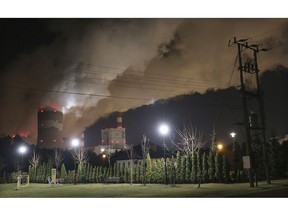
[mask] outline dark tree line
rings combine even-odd
[[[230,149],[228,148],[221,152],[215,148],[206,149],[200,148],[192,152],[183,154],[179,151],[175,152],[172,157],[167,158],[166,165],[168,179],[170,184],[181,184],[192,183],[196,184],[207,183],[222,183],[239,182],[247,180],[245,178],[242,161],[243,151],[237,143],[233,142]],[[121,178],[122,182],[129,183],[165,183],[164,158],[152,159],[147,152],[146,160],[131,160],[131,164],[117,163],[113,162],[109,167],[101,161],[94,162],[96,156],[94,153],[88,152],[87,156],[89,160],[82,164],[77,164],[77,182],[86,183],[97,183],[101,182],[102,177],[116,176]],[[30,154],[25,157],[27,168],[21,171],[30,175],[30,182],[47,183],[47,179],[51,174],[51,169],[57,167],[57,178],[62,178],[64,183],[72,183],[72,179],[74,175],[74,165],[72,156],[70,151],[37,149],[30,147]],[[288,142],[284,141],[281,145],[276,138],[272,137],[270,141],[267,145],[269,152],[270,171],[272,179],[285,177],[287,173],[288,161],[287,157],[288,149]],[[0,176],[1,183],[12,182],[17,170],[13,167],[12,157],[7,158],[8,152],[15,156],[15,152],[11,150],[17,144],[11,144],[11,149],[5,147],[0,153]],[[258,166],[259,179],[265,178],[261,171],[261,165]]]

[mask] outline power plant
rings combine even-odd
[[[54,109],[50,107],[46,107],[44,108],[40,108],[38,112],[38,129],[37,146],[40,148],[49,148],[47,149],[56,148],[63,148],[63,113]]]
[[[101,132],[101,144],[96,146],[95,151],[98,154],[105,152],[106,153],[113,153],[120,150],[127,149],[129,148],[126,143],[125,131],[126,129],[122,127],[122,113],[119,112],[117,115],[117,128],[110,128],[102,129]]]

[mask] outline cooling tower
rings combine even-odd
[[[64,148],[63,137],[62,133],[63,131],[63,113],[54,109],[50,107],[46,107],[41,109],[38,111],[38,131],[37,144],[39,148]]]

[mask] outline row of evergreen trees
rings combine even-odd
[[[229,163],[225,155],[218,151],[210,151],[207,157],[206,151],[200,151],[189,154],[182,155],[178,151],[175,158],[167,158],[166,165],[168,179],[170,183],[197,183],[200,181],[203,183],[213,182],[226,183],[230,182],[229,173]],[[111,176],[120,177],[123,183],[130,183],[132,178],[132,183],[143,183],[144,174],[146,183],[165,183],[165,163],[163,158],[159,159],[152,159],[148,153],[146,162],[140,161],[128,165],[124,163],[115,163],[111,167],[93,166],[88,163],[77,167],[77,182],[82,183],[98,183],[102,181],[102,177],[107,177]],[[30,176],[30,182],[41,183],[48,183],[47,179],[51,174],[51,169],[53,168],[52,161],[49,160],[36,167],[29,166],[28,173]],[[73,183],[74,170],[67,172],[64,162],[62,164],[60,170],[57,171],[57,178],[63,179],[64,183]]]
[[[179,184],[188,183],[228,183],[232,180],[241,181],[241,174],[243,170],[242,157],[243,155],[239,145],[234,141],[231,151],[222,152],[215,148],[208,150],[201,149],[198,151],[187,153],[179,152],[171,158],[167,158],[166,163],[167,176],[170,183],[175,183]],[[163,158],[157,159],[152,159],[148,153],[146,160],[139,160],[131,165],[115,163],[110,167],[100,166],[94,166],[88,163],[81,166],[77,166],[77,182],[82,183],[97,183],[101,182],[103,176],[114,176],[121,177],[123,183],[165,183],[165,161]],[[269,154],[269,158],[271,167],[271,176],[283,176],[286,167],[283,159],[286,155],[279,155],[287,151],[284,147],[288,145],[282,145],[281,147],[277,141],[270,146],[274,146],[273,154]],[[51,174],[51,169],[55,167],[51,159],[49,159],[36,167],[29,166],[28,172],[31,182],[40,183],[48,183],[47,179]],[[64,183],[73,183],[74,170],[66,170],[65,164],[61,163],[57,172],[57,178],[63,179]],[[11,174],[4,172],[1,176],[1,183],[14,181]],[[235,171],[236,176],[231,177],[229,171]],[[258,174],[261,174],[261,163],[258,168]],[[237,180],[233,178],[237,176]]]

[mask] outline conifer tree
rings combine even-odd
[[[93,167],[92,176],[92,182],[94,183],[98,182],[96,180],[96,167],[97,166]]]
[[[115,176],[120,177],[121,177],[121,168],[120,164],[117,164],[117,173],[116,171],[117,175]]]
[[[101,174],[100,173],[100,167],[98,166],[97,165],[96,170],[95,179],[96,183],[99,183],[99,178]]]
[[[137,165],[135,165],[133,166],[133,170],[132,175],[133,173],[132,178],[132,182],[133,182],[137,183],[136,178],[137,180],[137,172],[136,174],[137,170]]]
[[[153,177],[152,168],[152,163],[151,158],[149,152],[147,155],[146,162],[147,166],[146,171],[147,183],[151,183],[152,175]]]
[[[215,152],[211,149],[209,153],[208,162],[208,170],[209,182],[215,182]]]
[[[222,168],[223,182],[227,184],[228,182],[229,184],[229,164],[227,159],[225,155],[223,155],[222,159],[223,157]]]
[[[166,161],[167,165],[166,163],[167,168],[166,166],[167,170],[167,183],[168,185],[171,181],[170,180],[171,178],[170,177],[171,169],[170,171],[171,167],[171,159],[170,158],[166,158]]]
[[[198,186],[199,188],[202,181],[202,166],[201,153],[200,149],[199,149],[196,154],[197,160],[197,178]]]
[[[158,170],[158,167],[157,161],[155,158],[154,161],[153,159],[151,163],[152,165],[152,172],[151,179],[151,183],[155,183],[159,182],[159,176],[160,166]]]
[[[180,151],[177,151],[176,158],[176,180],[177,183],[181,183],[180,179],[181,167],[181,158]]]
[[[122,163],[121,166],[120,173],[121,171],[120,175],[123,180],[124,180],[125,176],[125,163]]]
[[[28,173],[30,180],[31,183],[35,182],[35,176],[36,178],[35,173],[35,168],[30,165],[28,167]]]
[[[208,183],[209,179],[208,170],[208,163],[207,159],[206,152],[203,152],[202,159],[202,179],[203,183]]]
[[[90,165],[91,167],[90,163],[86,163],[85,166],[85,175],[84,173],[85,177],[85,182],[88,182],[89,181],[90,171]]]
[[[67,176],[67,173],[66,168],[64,163],[62,163],[60,173],[60,178],[64,178],[63,179]]]
[[[138,163],[134,166],[135,170],[135,182],[138,183],[140,182],[140,175],[138,174],[142,171],[139,171],[139,163]]]
[[[191,181],[192,183],[196,183],[197,181],[197,154],[196,152],[192,152],[192,162],[191,177]]]
[[[180,183],[185,183],[186,178],[185,173],[186,175],[185,171],[186,173],[186,158],[183,154],[183,156],[181,156],[181,161],[180,176]]]
[[[186,159],[186,165],[185,169],[186,167],[185,182],[187,183],[191,183],[191,179],[192,163],[192,154],[190,153],[188,153]]]
[[[91,184],[93,181],[93,168],[91,164],[90,163],[89,172],[89,178],[88,180]]]
[[[222,171],[223,165],[222,166],[223,161],[222,154],[220,151],[217,151],[215,157],[215,177],[217,181],[217,182],[222,183],[223,181],[223,169]]]

